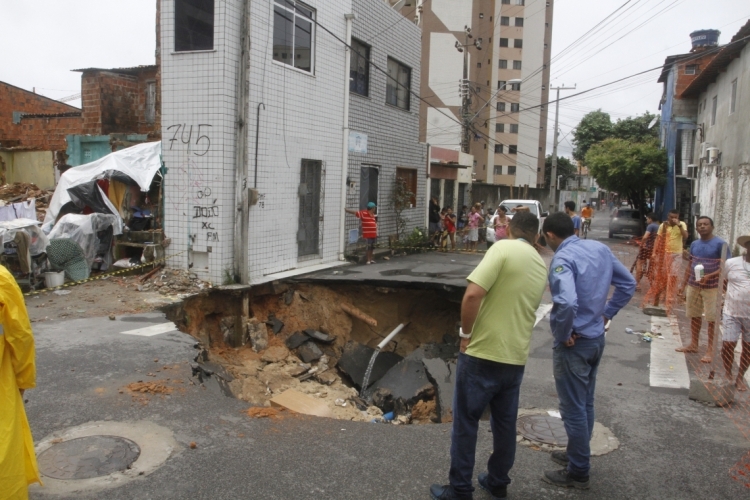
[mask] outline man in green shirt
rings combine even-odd
[[[431,495],[435,500],[471,499],[473,491],[472,480],[479,420],[486,407],[490,406],[493,440],[493,453],[488,462],[488,471],[478,476],[479,485],[490,493],[493,498],[506,498],[509,481],[508,473],[514,464],[516,444],[516,425],[520,386],[529,352],[530,338],[547,279],[546,266],[534,247],[539,229],[539,221],[534,214],[521,212],[515,215],[509,225],[509,238],[496,243],[490,248],[482,261],[467,279],[469,283],[463,299],[461,311],[461,351],[458,362],[453,410],[453,420],[449,485],[431,485]]]

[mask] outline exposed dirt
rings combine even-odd
[[[293,412],[289,412],[282,408],[268,407],[251,407],[244,412],[251,418],[269,418],[275,420],[291,415],[293,415]]]
[[[171,394],[173,389],[167,385],[167,382],[163,380],[158,380],[150,382],[135,382],[127,385],[125,388],[130,391],[136,393],[159,394]]]

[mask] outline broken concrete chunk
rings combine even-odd
[[[277,407],[282,407],[298,413],[322,417],[334,418],[333,413],[325,402],[292,389],[289,389],[270,400],[271,405]]]
[[[287,372],[293,377],[299,377],[303,375],[308,372],[310,368],[298,364],[298,365],[291,366],[291,367],[287,369]]]
[[[337,376],[332,370],[328,370],[322,373],[317,373],[315,376],[316,380],[321,383],[327,385],[331,385],[337,380]]]
[[[349,377],[357,388],[361,388],[365,372],[375,350],[369,347],[355,342],[350,342],[345,345],[344,350],[338,362],[338,368]],[[371,373],[369,386],[380,379],[385,373],[404,358],[392,352],[381,352],[377,357]]]
[[[298,356],[302,359],[303,362],[308,363],[316,361],[322,357],[323,353],[320,349],[315,343],[311,341],[307,341],[300,346],[297,351]]]
[[[736,388],[733,381],[728,381],[722,378],[718,378],[714,380],[703,381],[699,379],[691,379],[689,394],[689,399],[707,403],[712,403],[719,407],[723,407],[729,405],[734,401]]]
[[[231,316],[226,316],[221,319],[220,323],[220,327],[224,343],[231,343],[232,338],[234,334],[235,318]]]
[[[449,363],[439,358],[434,359],[423,359],[422,362],[427,374],[428,379],[432,382],[436,389],[437,395],[437,411],[440,422],[452,422],[452,404],[455,387],[456,365],[454,362]]]
[[[283,329],[284,323],[273,315],[274,314],[269,314],[268,319],[269,320],[265,323],[272,327],[273,333],[277,334]]]
[[[262,361],[270,363],[277,363],[283,361],[289,354],[289,350],[282,346],[271,346],[264,352],[261,358]]]
[[[424,365],[418,361],[403,359],[374,384],[373,388],[387,400],[389,395],[392,400],[394,412],[400,415],[405,413],[418,401],[435,392],[433,386],[427,377]],[[381,409],[387,410],[381,406]]]
[[[292,304],[294,297],[294,289],[289,288],[284,294],[283,297],[285,305],[289,306],[290,305]]]
[[[335,341],[335,337],[326,334],[313,329],[307,329],[303,332],[312,339],[320,342],[329,344]]]
[[[255,318],[251,318],[248,322],[246,328],[246,332],[248,340],[251,344],[253,351],[258,352],[265,350],[268,345],[268,335],[266,325],[260,322]]]
[[[294,332],[291,336],[287,338],[285,342],[286,346],[290,349],[296,349],[305,342],[309,340],[308,336],[302,332]]]

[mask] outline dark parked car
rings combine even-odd
[[[609,225],[609,238],[613,238],[615,234],[628,234],[636,236],[642,236],[643,224],[640,213],[638,210],[632,208],[620,207],[613,212]]]

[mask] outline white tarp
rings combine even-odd
[[[116,228],[120,218],[112,214],[106,214],[95,213],[86,215],[80,214],[67,214],[61,218],[48,235],[49,239],[57,239],[64,238],[71,239],[80,245],[84,253],[85,258],[90,266],[94,263],[100,243],[97,233],[107,229],[110,225]],[[105,256],[111,255],[111,248],[107,248]],[[119,234],[115,230],[114,234]]]
[[[49,233],[62,207],[71,200],[67,189],[89,181],[105,177],[105,173],[109,171],[118,171],[127,175],[136,182],[143,193],[148,191],[154,177],[161,166],[161,142],[150,142],[136,145],[110,154],[100,159],[90,163],[68,169],[61,177],[50,202],[43,225],[43,230]]]

